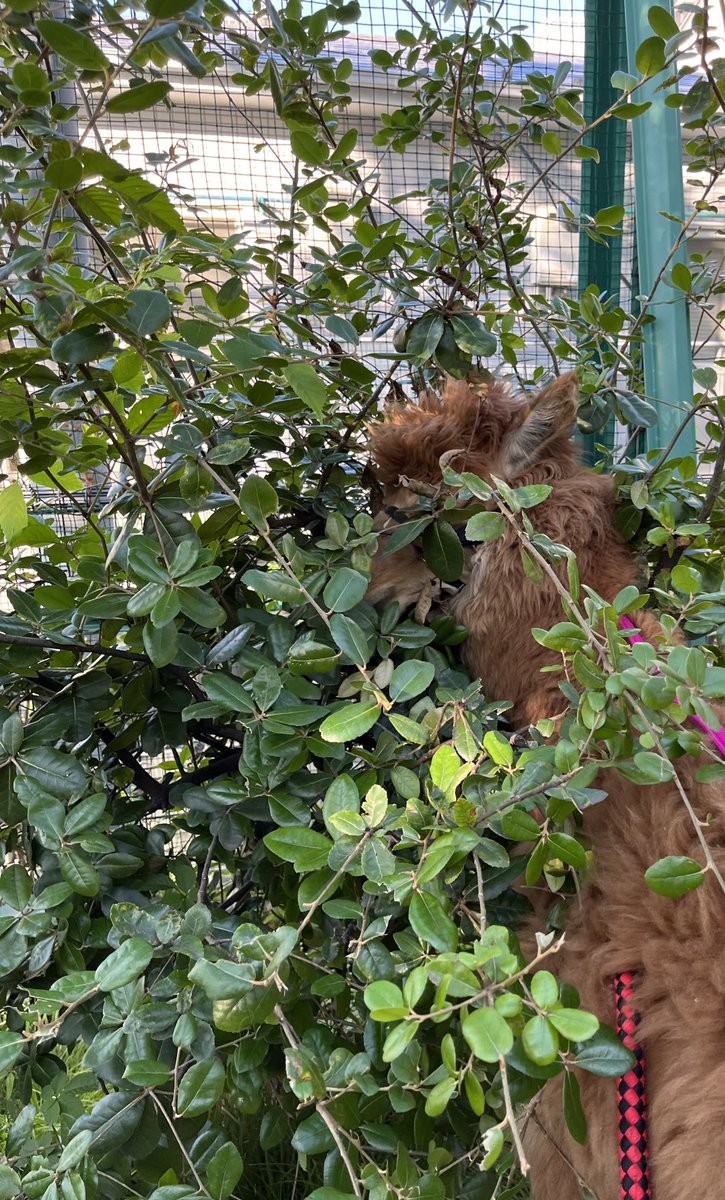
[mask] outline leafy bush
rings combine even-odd
[[[648,308],[633,316],[591,288],[579,299],[549,302],[522,283],[531,226],[527,188],[506,170],[519,146],[589,157],[577,88],[525,67],[523,85],[510,80],[532,57],[524,37],[471,8],[454,33],[421,16],[420,37],[372,55],[380,69],[405,73],[416,97],[381,124],[375,142],[399,152],[428,134],[450,144],[450,176],[431,185],[421,230],[376,206],[356,155],[348,66],[330,56],[358,5],[256,7],[236,38],[240,87],[269,90],[299,166],[289,215],[270,214],[275,236],[254,246],[213,233],[93,135],[104,113],[134,113],[168,101],[167,62],[200,77],[220,64],[217,33],[233,19],[225,5],[154,0],[132,18],[123,5],[84,6],[70,18],[11,0],[2,29],[3,179],[0,445],[9,465],[0,497],[6,611],[0,616],[2,835],[0,966],[7,1009],[0,1044],[6,1103],[0,1195],[42,1200],[137,1196],[157,1200],[275,1194],[319,1200],[515,1196],[517,1108],[566,1065],[568,1123],[577,1137],[584,1133],[575,1068],[617,1076],[628,1055],[547,969],[557,931],[542,934],[528,963],[515,936],[528,905],[512,886],[522,874],[565,893],[589,853],[577,836],[576,809],[602,799],[597,742],[610,692],[576,624],[540,635],[570,658],[588,693],[556,747],[544,725],[521,743],[500,726],[506,699],[484,697],[456,662],[463,631],[445,616],[423,625],[393,605],[378,612],[364,600],[374,547],[364,425],[411,365],[418,380],[438,369],[461,375],[494,353],[522,374],[525,328],[541,338],[555,361],[579,366],[591,429],[615,411],[629,423],[650,423],[635,351]],[[658,565],[656,601],[700,643],[723,641],[721,401],[713,372],[701,371],[694,403],[710,439],[699,459],[619,461],[624,523]],[[609,629],[615,676],[647,707],[657,742],[620,751],[643,784],[661,778],[675,745],[670,692],[685,680],[704,715],[724,676],[702,646],[665,657],[655,697],[645,661],[627,664],[609,610],[588,598],[585,621]],[[693,166],[715,178],[720,157],[718,59],[684,96]],[[654,11],[647,71],[694,43],[711,60],[701,22],[683,40]],[[696,260],[676,282],[716,318],[722,279]],[[295,273],[295,248],[312,227],[330,235],[329,248]],[[428,551],[446,578],[457,552],[442,521]],[[609,209],[580,218],[593,237],[616,237],[621,215]],[[359,339],[397,325],[397,351],[362,355]],[[494,64],[509,92],[480,96],[479,64]],[[74,515],[73,529],[59,533],[37,489]],[[675,894],[685,884],[660,864],[652,885]],[[635,117],[630,78],[611,118]],[[530,569],[560,553],[534,536]],[[511,494],[505,501],[516,514],[532,499]],[[548,812],[544,831],[530,814],[535,803]],[[347,198],[329,202],[331,180]],[[622,612],[645,600],[628,593]]]

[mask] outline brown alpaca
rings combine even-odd
[[[604,781],[609,800],[584,812],[584,831],[595,852],[595,870],[578,904],[572,904],[564,948],[552,961],[557,975],[578,987],[582,1004],[607,1024],[614,1024],[613,976],[626,969],[640,972],[637,1000],[647,1061],[652,1189],[655,1200],[725,1199],[725,897],[711,871],[699,889],[676,900],[655,896],[643,881],[646,868],[666,855],[683,855],[702,862],[702,850],[680,795],[673,785],[639,787],[610,771]],[[373,429],[372,446],[388,506],[414,507],[417,497],[400,482],[402,477],[435,485],[441,482],[440,455],[462,450],[450,465],[488,479],[493,475],[514,485],[550,482],[552,495],[531,514],[536,529],[576,552],[581,580],[608,601],[639,576],[634,556],[615,531],[613,482],[578,465],[571,437],[578,396],[577,378],[569,374],[546,388],[531,403],[511,397],[499,383],[472,391],[468,384],[451,382],[442,399],[403,409]],[[477,548],[450,610],[471,631],[462,649],[466,665],[490,697],[512,699],[515,724],[561,715],[565,703],[555,675],[540,670],[561,660],[533,641],[531,627],[550,627],[563,618],[559,596],[549,581],[537,586],[525,575],[515,534],[509,528],[499,540]],[[581,1200],[580,1181],[600,1200],[619,1200],[615,1082],[580,1072],[582,1097],[589,1123],[588,1143],[580,1147],[569,1136],[562,1116],[561,1076],[547,1085],[526,1131],[534,1200]],[[381,558],[384,536],[374,564],[368,597],[374,602],[415,603],[432,577],[413,545]],[[678,760],[678,774],[700,819],[712,816],[706,835],[719,869],[725,871],[725,794],[721,786],[696,784],[697,759]],[[662,632],[653,615],[640,611],[630,615],[645,638],[655,642]]]

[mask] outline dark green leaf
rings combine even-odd
[[[177,1108],[179,1115],[189,1118],[204,1114],[220,1099],[224,1087],[225,1071],[221,1060],[216,1056],[204,1061],[196,1063],[186,1071],[179,1086]]]
[[[129,307],[126,314],[126,318],[133,331],[140,337],[148,337],[167,325],[170,319],[172,311],[170,303],[166,296],[163,292],[146,289],[140,289],[128,293]]]
[[[463,572],[464,562],[463,548],[456,534],[449,524],[442,522],[435,522],[426,528],[422,540],[422,548],[425,562],[437,577],[445,582],[455,582],[460,579]]]

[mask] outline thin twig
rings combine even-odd
[[[509,1127],[517,1154],[521,1173],[526,1176],[531,1168],[526,1156],[517,1124],[511,1097],[506,1062],[503,1056],[499,1056],[499,1062],[500,1072],[506,1113]]]
[[[328,1111],[324,1101],[318,1100],[316,1104],[316,1109],[329,1131],[334,1140],[343,1163],[347,1171],[355,1196],[362,1197],[363,1193],[359,1183],[355,1169],[351,1161],[343,1139],[340,1127]],[[299,1042],[285,1014],[280,1005],[276,1005],[274,1011],[290,1047],[294,1050],[298,1048]]]

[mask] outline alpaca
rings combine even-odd
[[[654,895],[642,878],[647,867],[667,854],[703,859],[693,824],[673,783],[641,787],[610,771],[604,782],[610,797],[583,813],[583,830],[594,850],[595,868],[579,903],[571,905],[563,950],[552,960],[555,972],[578,988],[582,1004],[607,1024],[614,1024],[613,975],[625,970],[638,971],[636,1004],[641,1016],[640,1036],[646,1048],[652,1190],[656,1200],[683,1200],[687,1197],[725,1197],[725,956],[725,897],[711,871],[698,889],[675,900]],[[407,508],[417,503],[405,480],[441,484],[440,456],[457,451],[450,464],[489,480],[493,475],[515,486],[534,483],[552,484],[552,494],[530,514],[536,529],[576,552],[581,580],[609,602],[623,587],[638,582],[638,565],[614,527],[615,499],[612,481],[578,465],[572,438],[579,388],[573,374],[558,378],[530,402],[512,397],[498,382],[473,389],[466,382],[449,382],[442,399],[429,396],[419,405],[401,409],[372,428],[372,451],[388,507]],[[565,703],[554,672],[540,673],[561,660],[532,639],[531,627],[549,628],[563,618],[559,596],[549,579],[538,585],[525,575],[515,533],[509,527],[501,538],[476,548],[450,610],[470,631],[461,653],[471,675],[479,677],[487,696],[512,700],[516,726],[562,715]],[[525,1133],[534,1200],[582,1200],[581,1182],[597,1200],[619,1200],[615,1081],[580,1072],[582,1098],[589,1123],[588,1143],[581,1147],[570,1138],[562,1115],[561,1075],[547,1085]],[[393,599],[414,605],[433,577],[413,544],[383,558],[384,532],[373,565],[368,598],[376,605]],[[678,774],[700,819],[711,816],[706,835],[718,868],[725,871],[725,793],[720,785],[695,783],[696,758],[678,760]],[[663,632],[652,614],[639,610],[630,617],[645,640],[655,643]]]

